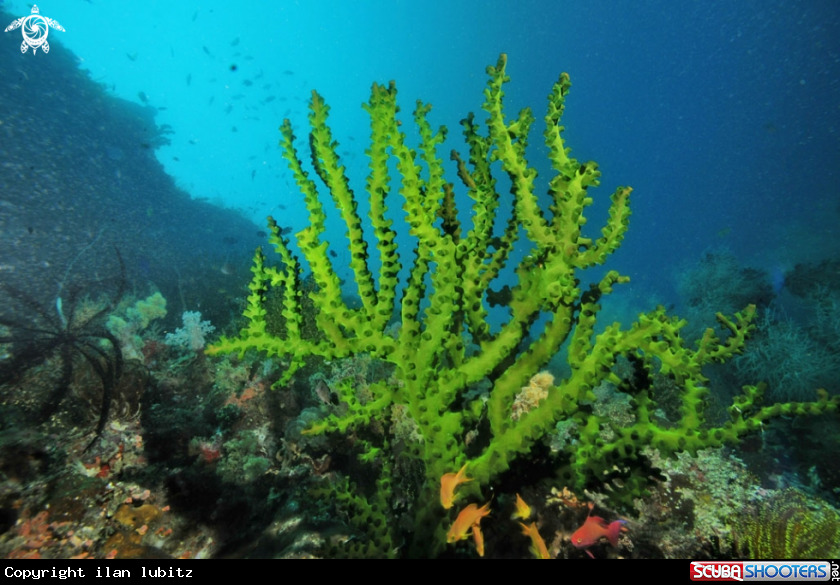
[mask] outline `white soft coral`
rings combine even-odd
[[[165,338],[165,343],[170,346],[183,347],[195,352],[202,350],[205,346],[205,336],[215,331],[215,327],[211,325],[209,321],[201,321],[201,316],[200,312],[185,311],[182,316],[183,327],[178,329],[173,333],[168,333]]]

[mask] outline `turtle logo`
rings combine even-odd
[[[37,5],[33,5],[31,15],[17,19],[10,24],[4,31],[7,32],[20,28],[22,29],[23,41],[21,45],[21,52],[26,53],[28,48],[32,47],[34,55],[40,47],[44,53],[49,53],[49,44],[47,43],[48,27],[51,27],[60,31],[65,32],[65,30],[57,21],[41,16]]]

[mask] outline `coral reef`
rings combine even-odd
[[[840,259],[826,259],[818,263],[814,262],[797,264],[793,269],[784,274],[784,286],[793,294],[800,297],[806,297],[815,291],[822,290],[830,294],[840,294]]]
[[[767,490],[761,489],[757,477],[750,473],[744,463],[732,454],[728,448],[702,449],[693,456],[683,452],[672,458],[664,458],[652,448],[646,448],[644,453],[659,470],[662,477],[648,497],[635,499],[634,504],[636,514],[633,530],[634,541],[645,543],[641,558],[705,558],[712,554],[732,554],[731,526],[727,522],[752,506],[760,506],[766,497]]]
[[[208,321],[202,321],[200,312],[195,311],[185,311],[182,316],[183,327],[179,328],[173,333],[168,333],[165,338],[165,343],[171,346],[183,348],[193,352],[198,352],[205,348],[205,337],[210,333],[215,332],[215,327]]]
[[[739,553],[749,559],[824,559],[840,557],[840,513],[823,501],[794,489],[786,489],[776,494],[757,509],[748,514],[739,514],[733,523],[732,530]]]
[[[767,309],[758,320],[754,338],[744,353],[732,361],[742,380],[763,380],[768,384],[767,397],[771,401],[794,400],[807,400],[815,387],[824,387],[835,393],[837,376],[840,372],[840,355],[837,351],[836,340],[825,341],[817,335],[819,329],[802,327],[792,319],[779,312]]]
[[[145,342],[140,335],[150,324],[153,320],[164,317],[166,313],[166,301],[159,291],[144,299],[139,300],[122,311],[115,311],[110,314],[106,322],[106,327],[119,341],[123,356],[127,359],[135,359],[143,362],[143,350]]]
[[[699,262],[682,268],[677,275],[677,288],[686,305],[684,317],[689,321],[689,325],[682,331],[683,336],[691,341],[701,338],[706,328],[716,326],[713,316],[718,312],[729,314],[739,310],[749,304],[755,304],[759,310],[765,308],[775,297],[769,273],[759,270],[742,266],[734,254],[727,250],[716,250],[705,253]]]
[[[470,225],[463,224],[456,208],[455,187],[444,179],[444,164],[436,151],[446,137],[446,129],[433,130],[427,118],[431,107],[418,102],[414,115],[421,146],[411,149],[399,125],[395,86],[374,85],[366,109],[371,119],[370,173],[367,180],[370,219],[378,253],[378,279],[373,276],[363,223],[327,120],[329,108],[315,91],[310,104],[308,144],[315,173],[325,185],[344,222],[360,306],[349,306],[324,241],[326,216],[317,187],[300,160],[290,121],[283,122],[281,146],[308,208],[310,225],[294,235],[316,283],[307,294],[316,311],[317,335],[304,333],[302,313],[302,267],[277,223],[269,218],[270,240],[283,266],[270,266],[261,248],[255,254],[245,316],[247,321],[238,338],[224,338],[206,350],[211,354],[256,350],[281,359],[285,369],[274,387],[286,386],[311,356],[333,361],[366,354],[391,366],[391,376],[359,387],[352,375],[331,387],[341,402],[306,430],[306,434],[348,434],[359,464],[377,472],[375,481],[360,473],[361,486],[339,475],[319,489],[344,511],[359,534],[336,547],[346,555],[395,556],[400,522],[410,515],[411,554],[439,555],[457,510],[443,510],[437,492],[441,477],[463,469],[471,481],[459,487],[459,498],[477,502],[482,492],[552,432],[559,421],[574,421],[573,436],[557,452],[558,481],[574,487],[610,483],[614,502],[628,504],[645,491],[651,469],[640,451],[650,444],[664,456],[733,442],[774,416],[816,414],[838,408],[822,391],[814,402],[761,406],[763,386],[747,386],[729,409],[730,420],[718,427],[703,424],[708,391],[702,366],[726,360],[739,353],[753,327],[754,305],[729,318],[718,312],[719,332],[707,328],[691,350],[680,335],[687,322],[667,315],[661,306],[625,328],[616,322],[596,332],[600,301],[628,278],[612,270],[586,289],[580,287],[581,271],[604,263],[620,244],[628,227],[630,187],[620,187],[613,193],[606,222],[597,239],[584,234],[585,209],[593,203],[589,190],[600,185],[598,165],[570,158],[560,122],[571,83],[563,73],[549,95],[544,138],[554,175],[549,181],[550,217],[538,206],[536,171],[525,159],[529,131],[535,119],[529,108],[508,120],[503,110],[506,58],[503,54],[495,67],[489,67],[485,102],[488,136],[482,136],[473,114],[462,121],[469,157],[451,154],[472,204]],[[517,395],[568,340],[570,374],[514,420],[513,408]],[[493,282],[501,278],[522,233],[531,249],[514,270],[517,280],[506,301],[508,320],[492,332],[485,305]],[[598,398],[593,390],[606,380],[631,397],[633,420],[622,426],[592,409]],[[396,183],[413,245],[406,284],[400,285],[401,258],[386,203]],[[678,419],[664,423],[654,417],[657,407],[649,391],[653,374],[671,377],[679,390]],[[421,477],[415,489],[398,492],[395,470],[408,462],[419,465]],[[282,296],[283,335],[268,327],[267,297]],[[492,173],[494,165],[509,177],[512,198],[503,201]],[[401,441],[386,434],[397,412],[399,432],[419,433],[423,440]],[[632,374],[623,380],[612,371],[620,355],[628,360]],[[408,503],[397,512],[392,499]],[[496,215],[504,202],[506,222]],[[390,322],[398,314],[398,331]]]
[[[115,257],[119,265],[118,275],[89,282],[83,282],[71,277],[73,265],[86,250],[85,247],[70,264],[60,284],[58,294],[52,303],[45,305],[28,293],[7,283],[0,283],[0,353],[0,403],[4,406],[18,402],[26,409],[33,400],[30,393],[52,386],[46,398],[40,396],[41,406],[38,417],[42,423],[48,421],[58,410],[59,405],[70,392],[74,380],[84,368],[91,370],[101,386],[99,417],[94,436],[88,448],[100,437],[107,421],[114,392],[122,376],[124,363],[119,341],[105,326],[105,320],[112,307],[119,303],[126,289],[125,268],[120,252],[115,249]],[[103,292],[102,296],[94,302],[82,293]]]
[[[713,307],[724,312],[736,310],[748,302],[756,303],[757,309],[754,331],[744,353],[725,366],[712,369],[709,373],[713,381],[712,390],[728,400],[727,389],[761,381],[767,384],[765,400],[770,401],[792,401],[809,400],[813,395],[814,388],[825,388],[830,395],[836,395],[840,389],[836,382],[840,369],[840,296],[837,292],[836,262],[826,260],[820,263],[798,264],[795,269],[785,274],[784,282],[773,282],[768,272],[742,266],[734,254],[724,249],[705,253],[697,264],[683,268],[678,275],[678,289],[686,306],[685,315],[690,324],[680,334],[688,340],[700,339],[706,327],[714,325],[709,319]],[[774,272],[774,278],[782,274]]]

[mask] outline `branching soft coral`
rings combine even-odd
[[[349,377],[334,388],[343,404],[325,419],[310,426],[307,433],[351,433],[361,461],[379,471],[374,493],[367,496],[347,481],[330,482],[321,490],[349,514],[353,525],[369,537],[347,541],[344,552],[357,555],[393,556],[399,541],[389,515],[396,463],[408,459],[422,468],[422,483],[415,491],[412,554],[425,555],[439,552],[455,512],[442,509],[439,496],[441,476],[462,470],[473,480],[458,488],[462,499],[475,498],[565,420],[573,420],[575,437],[558,454],[559,480],[574,486],[615,480],[617,500],[626,502],[643,491],[649,475],[639,464],[641,447],[653,445],[666,455],[734,441],[775,415],[819,413],[838,406],[821,393],[817,402],[761,407],[761,387],[747,387],[730,410],[731,421],[720,427],[703,428],[707,391],[701,370],[707,363],[727,360],[740,351],[752,327],[753,305],[730,318],[718,313],[721,335],[707,329],[693,349],[686,346],[681,333],[687,322],[667,315],[661,306],[624,329],[619,323],[596,328],[601,300],[629,279],[612,270],[586,288],[579,286],[583,270],[602,264],[619,247],[629,224],[630,187],[616,188],[599,238],[588,237],[582,230],[601,174],[595,161],[581,163],[569,156],[560,124],[571,82],[563,73],[549,94],[543,137],[554,174],[548,183],[551,217],[538,205],[537,171],[525,159],[529,132],[535,118],[527,107],[511,120],[502,109],[507,59],[503,54],[495,67],[489,67],[485,101],[487,136],[471,114],[462,123],[469,156],[451,155],[472,206],[469,225],[459,220],[454,185],[445,180],[445,164],[436,152],[446,138],[446,128],[434,130],[428,120],[430,106],[418,102],[413,116],[421,139],[417,149],[409,147],[397,116],[396,87],[374,84],[366,109],[371,121],[368,223],[362,221],[328,122],[329,107],[315,91],[310,104],[308,148],[315,174],[325,186],[345,225],[352,272],[361,306],[348,307],[324,237],[326,216],[318,185],[303,167],[290,121],[283,122],[281,146],[309,213],[309,226],[294,235],[317,284],[308,296],[317,310],[318,336],[303,334],[301,310],[302,269],[278,225],[269,218],[270,240],[283,266],[270,266],[261,249],[255,255],[245,315],[248,321],[237,339],[224,338],[207,351],[244,353],[252,348],[284,359],[288,367],[279,384],[287,383],[310,355],[335,360],[366,353],[391,365],[397,385],[384,380],[367,385],[363,397]],[[621,354],[636,364],[636,384],[620,388],[632,394],[636,421],[623,428],[592,412],[596,387],[605,380],[622,384],[612,369]],[[515,398],[568,339],[569,375],[513,418]],[[515,269],[517,283],[506,296],[509,319],[494,333],[487,323],[486,297],[516,246],[530,251]],[[663,426],[652,419],[657,406],[643,380],[654,370],[673,378],[682,392],[679,421]],[[387,204],[397,188],[414,250],[399,254]],[[412,419],[422,439],[396,447],[384,432],[393,412]],[[266,297],[270,288],[282,295],[283,336],[273,335],[267,328]],[[498,192],[494,174],[500,171],[509,177],[511,198]],[[369,241],[376,243],[378,278],[370,270]],[[401,287],[398,275],[407,256],[410,261],[407,282]],[[398,313],[401,327],[394,336],[389,320]],[[481,382],[490,388],[482,397],[470,392]],[[501,204],[508,206],[506,222],[496,216]],[[604,426],[612,427],[609,439],[601,433]]]

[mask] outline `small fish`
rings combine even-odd
[[[189,144],[194,145],[198,143],[200,141],[197,139],[190,139],[188,140]]]
[[[252,170],[251,176],[252,182],[254,179],[257,171],[256,170]]]
[[[265,238],[267,235],[265,231],[260,230],[256,232],[256,235],[261,238]]]
[[[485,549],[484,546],[484,540],[483,535],[480,529],[480,526],[477,522],[473,527],[472,532],[477,553],[481,557],[483,557]]]
[[[318,398],[322,403],[327,404],[331,404],[331,393],[329,387],[323,380],[319,380],[315,387],[315,393]]]
[[[253,85],[253,83],[251,80],[245,79],[247,80],[243,80],[243,85],[246,85],[244,86],[249,87]]]
[[[231,131],[232,132],[236,133],[237,131],[238,133],[238,130],[236,126],[232,126]]]
[[[240,39],[241,38],[237,37],[232,41],[231,40],[230,46],[233,47],[237,46],[240,42]]]
[[[292,232],[292,228],[290,227],[285,227],[280,230],[280,234],[283,235],[287,235],[291,233]]]
[[[236,243],[238,242],[237,238],[236,238],[232,236],[225,236],[222,241],[226,244],[231,245],[237,244]]]
[[[551,557],[544,541],[534,523],[527,525],[519,523],[523,530],[523,535],[530,537],[532,543],[530,549],[535,558],[540,559],[550,559]]]
[[[512,514],[511,519],[518,519],[527,520],[531,515],[531,508],[525,502],[517,492],[516,497],[516,501],[515,503],[516,511]]]
[[[237,71],[238,67],[236,64],[231,64],[229,67],[230,71],[233,72]]]
[[[148,102],[148,96],[143,91],[139,91],[141,92],[138,92],[138,97],[143,104],[147,104]]]
[[[165,111],[169,109],[166,107],[158,107],[159,112],[160,111]]]
[[[228,105],[226,109],[225,110],[225,114],[229,114],[232,110],[233,109],[233,105]]]
[[[459,514],[447,533],[447,543],[454,543],[467,537],[471,529],[475,540],[476,546],[479,551],[480,556],[483,556],[483,536],[480,532],[480,522],[482,518],[490,514],[490,502],[487,502],[483,507],[479,508],[473,503],[465,507]],[[475,534],[478,529],[479,535]]]
[[[207,56],[212,56],[211,52],[210,51],[206,46],[202,46],[202,48],[205,54],[209,55]]]
[[[275,96],[271,95],[264,99],[263,102],[265,104],[269,103],[275,100],[276,98]]]
[[[199,15],[199,11],[196,11],[191,18],[192,22],[195,22]]]
[[[333,250],[331,250],[330,249],[329,254],[332,258],[336,258],[337,257],[337,253]]]
[[[215,100],[215,96],[211,96],[208,102],[208,105],[212,105],[213,104]]]
[[[137,52],[129,54],[130,53],[126,53],[127,58],[132,61],[136,61],[138,54]]]
[[[178,157],[174,156],[172,157],[173,161],[178,162],[181,160]]]
[[[591,501],[589,504],[589,512],[583,525],[572,535],[571,540],[574,547],[585,549],[598,543],[602,537],[606,537],[612,546],[616,547],[618,543],[618,537],[626,521],[624,520],[617,520],[608,524],[600,517],[591,515],[594,505]],[[594,555],[588,550],[585,551],[594,560]]]
[[[232,100],[240,100],[247,96],[244,95],[246,94],[240,94],[237,94],[231,97]]]
[[[186,82],[187,86],[189,86],[191,85],[192,75],[190,74],[188,74],[186,78]]]
[[[466,471],[467,463],[456,473],[450,473],[444,474],[441,478],[440,501],[444,509],[450,509],[454,504],[455,496],[454,492],[458,485],[471,481],[472,479],[466,477]]]
[[[290,70],[286,70],[282,72],[284,73],[282,74],[287,75],[294,75],[294,72]]]

